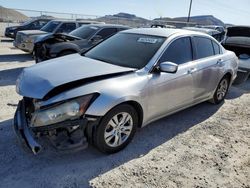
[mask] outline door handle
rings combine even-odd
[[[192,74],[198,69],[196,68],[191,68],[188,70],[188,74]]]
[[[223,61],[224,63],[223,59],[219,59],[217,62],[218,67],[219,66],[223,66],[224,65]]]

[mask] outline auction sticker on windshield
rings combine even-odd
[[[143,37],[145,38],[140,38],[137,40],[138,42],[147,43],[156,44],[154,43],[158,42],[158,39],[154,38],[147,38]]]

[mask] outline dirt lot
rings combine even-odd
[[[125,150],[113,155],[105,155],[90,147],[83,151],[72,153],[66,153],[56,152],[53,148],[46,146],[43,152],[38,157],[24,151],[17,142],[12,127],[12,119],[19,97],[15,92],[15,80],[24,67],[30,66],[35,63],[30,56],[12,47],[12,42],[4,39],[0,44],[0,160],[0,187],[23,187],[27,188],[32,187],[54,188],[59,187],[133,187],[230,187],[250,187],[250,79],[245,83],[236,87],[232,87],[224,103],[218,106],[206,103],[201,104],[160,120],[138,131],[133,141]]]

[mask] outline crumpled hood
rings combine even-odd
[[[42,42],[52,38],[60,38],[70,40],[81,40],[81,38],[67,34],[63,33],[48,33],[43,35],[42,35],[37,38],[35,42],[36,43]]]
[[[60,88],[60,91],[66,90],[73,87],[71,86],[77,87],[84,84],[87,80],[96,81],[94,80],[106,79],[120,73],[130,72],[135,70],[135,69],[117,66],[100,61],[81,56],[78,54],[70,55],[54,59],[43,62],[24,69],[20,75],[17,81],[16,89],[19,94],[23,96],[38,99],[44,99],[47,94],[52,91],[56,90],[56,88]]]
[[[36,35],[47,34],[47,32],[39,30],[28,30],[24,31],[18,31],[21,33],[27,35]]]

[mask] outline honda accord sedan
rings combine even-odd
[[[16,90],[24,98],[19,102],[14,119],[14,127],[19,138],[36,154],[42,149],[41,143],[42,139],[48,139],[57,149],[66,150],[71,149],[86,148],[88,144],[92,144],[104,153],[112,153],[120,151],[130,143],[137,129],[142,127],[158,119],[202,102],[209,101],[218,104],[224,100],[229,88],[236,76],[238,65],[237,56],[232,52],[225,50],[215,39],[208,35],[192,31],[173,29],[143,28],[123,31],[109,38],[81,55],[75,54],[53,59],[24,69],[17,81]]]

